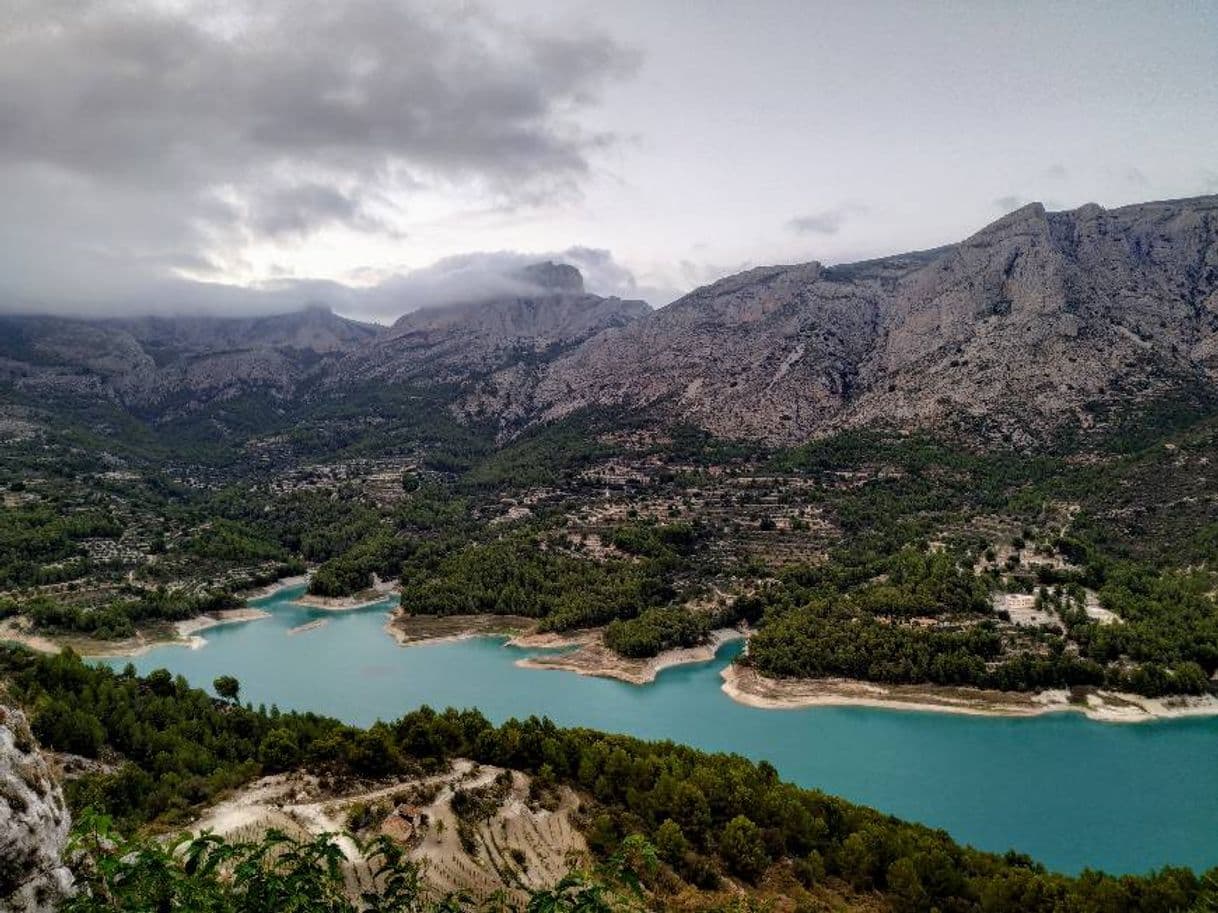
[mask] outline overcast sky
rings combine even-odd
[[[136,312],[265,310],[324,300],[341,311],[384,320],[479,285],[479,278],[547,255],[580,265],[593,291],[645,298],[657,307],[695,286],[752,264],[855,259],[956,241],[1028,200],[1064,209],[1092,201],[1107,205],[1218,192],[1218,3],[891,3],[539,0],[469,3],[396,0],[101,2],[0,0],[0,309]]]

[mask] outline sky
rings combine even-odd
[[[694,287],[751,266],[784,262],[842,262],[955,242],[1030,200],[1058,209],[1218,193],[1218,3],[864,2],[557,0],[330,0],[319,4],[281,0],[0,0],[0,310],[96,314],[265,312],[321,303],[356,317],[388,322],[408,310],[482,293],[523,263],[555,258],[581,267],[589,290],[665,304]]]

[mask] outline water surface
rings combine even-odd
[[[513,716],[545,715],[559,723],[679,742],[771,761],[786,779],[949,831],[957,839],[994,852],[1014,848],[1066,873],[1090,867],[1116,872],[1143,872],[1169,863],[1204,869],[1218,864],[1218,718],[1119,725],[1093,722],[1071,712],[1032,718],[997,718],[859,708],[755,709],[736,703],[721,692],[719,671],[741,647],[726,644],[713,662],[664,670],[653,685],[643,686],[549,670],[521,669],[514,661],[530,652],[505,646],[498,638],[482,638],[401,648],[382,630],[390,603],[336,614],[294,605],[302,586],[250,603],[273,612],[270,618],[208,629],[203,648],[162,647],[132,660],[142,674],[162,666],[207,689],[220,673],[238,676],[243,700],[323,713],[360,725],[395,718],[420,705],[476,707],[495,723]],[[289,637],[286,630],[322,618],[326,626]],[[120,668],[128,659],[106,660]]]

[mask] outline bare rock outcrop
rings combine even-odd
[[[431,390],[419,400],[448,407],[458,416],[508,437],[534,424],[600,406],[647,412],[661,422],[689,422],[721,436],[788,444],[845,428],[875,425],[942,430],[1029,445],[1047,442],[1063,430],[1097,428],[1160,397],[1218,403],[1218,195],[1106,209],[1092,204],[1067,212],[1048,212],[1038,203],[1010,213],[958,244],[853,264],[805,264],[757,268],[710,284],[655,312],[642,302],[589,294],[576,268],[553,261],[531,265],[462,300],[409,312],[386,330],[348,321],[320,309],[260,318],[150,318],[102,321],[0,317],[0,381],[31,401],[109,400],[155,422],[205,410],[210,405],[248,396],[279,413],[383,386]]]
[[[23,713],[0,704],[0,910],[16,913],[49,913],[71,891],[72,877],[62,860],[70,823],[60,786],[37,748]]]
[[[373,340],[381,328],[340,317],[323,308],[311,307],[297,312],[255,317],[142,317],[118,319],[86,319],[40,316],[0,316],[0,379],[28,396],[75,397],[107,400],[157,418],[171,417],[250,392],[281,400],[293,396],[305,381],[315,376],[341,354]]]
[[[817,263],[756,269],[716,282],[626,327],[602,334],[550,365],[535,385],[533,409],[541,418],[554,419],[583,407],[611,405],[657,410],[729,437],[795,442],[829,430],[877,423],[926,428],[953,422],[1017,440],[1043,439],[1065,424],[1087,427],[1098,409],[1191,389],[1214,391],[1218,382],[1218,195],[1105,210],[1093,204],[1068,212],[1051,213],[1035,203],[1009,214],[961,243],[935,250],[828,268]]]
[[[335,385],[359,382],[446,385],[458,389],[455,410],[468,417],[493,418],[506,425],[529,418],[535,384],[548,363],[606,331],[626,326],[651,313],[646,302],[586,293],[580,271],[571,265],[546,262],[527,266],[516,275],[514,292],[420,309],[405,314],[379,339],[342,359],[330,380]]]

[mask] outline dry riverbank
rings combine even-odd
[[[382,581],[374,575],[372,587],[359,593],[343,597],[328,597],[313,595],[306,593],[292,601],[295,604],[328,611],[347,611],[369,607],[382,602],[391,597],[401,596],[393,581]]]
[[[776,679],[765,677],[749,666],[731,664],[722,670],[723,690],[730,698],[746,705],[766,709],[793,709],[818,706],[849,706],[993,716],[1035,716],[1051,712],[1076,711],[1100,722],[1136,722],[1218,714],[1218,697],[1196,697],[1148,698],[1137,695],[1095,691],[1074,695],[1064,689],[1033,693],[1005,692],[962,687],[958,688],[929,685],[888,685],[844,679]]]
[[[483,615],[437,616],[407,614],[399,606],[391,615],[384,629],[401,646],[429,644],[483,636],[504,636],[509,638],[507,645],[527,649],[570,649],[563,653],[527,657],[517,660],[516,665],[523,668],[556,670],[612,678],[640,685],[652,682],[663,669],[684,664],[703,662],[713,659],[722,643],[746,636],[736,629],[724,629],[713,631],[707,643],[693,647],[669,650],[648,659],[636,659],[620,656],[603,643],[603,628],[568,632],[538,632],[536,619],[520,616]]]
[[[282,578],[274,583],[244,591],[238,595],[247,600],[267,598],[287,589],[307,583],[308,575],[295,576]]]
[[[390,615],[384,629],[400,646],[422,645],[482,636],[495,636],[516,637],[533,629],[537,620],[521,616],[499,615],[474,615],[450,616],[412,615],[397,607]]]
[[[692,647],[667,650],[651,658],[635,659],[621,656],[605,646],[601,631],[581,632],[572,651],[556,655],[528,657],[518,660],[516,665],[525,668],[558,670],[611,678],[639,685],[652,683],[662,670],[679,665],[712,661],[720,646],[728,641],[742,638],[745,634],[735,629],[721,629],[712,632],[707,643]],[[571,640],[542,644],[531,641],[516,641],[522,646],[561,646],[572,642]]]
[[[34,633],[21,618],[8,619],[0,624],[0,641],[16,642],[38,652],[57,653],[66,647],[87,658],[106,658],[120,656],[139,656],[155,648],[163,646],[181,646],[193,649],[203,646],[206,642],[200,632],[219,625],[255,620],[269,616],[269,612],[256,608],[246,607],[237,609],[221,610],[169,624],[153,625],[130,638],[118,640],[106,640],[76,636],[53,637]]]

